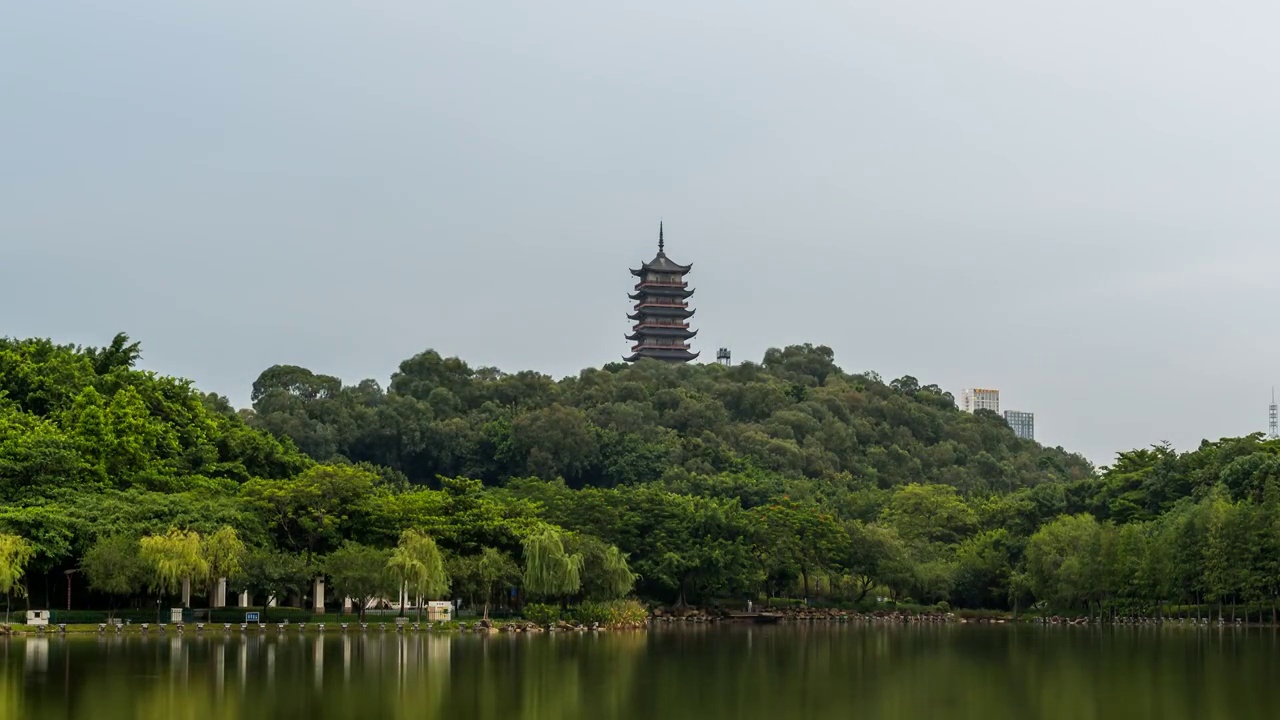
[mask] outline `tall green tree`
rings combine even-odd
[[[348,541],[325,557],[323,563],[326,574],[330,577],[332,587],[340,597],[348,597],[357,602],[359,617],[363,620],[366,608],[373,599],[385,598],[399,590],[395,576],[387,569],[392,552]]]
[[[28,564],[34,556],[35,552],[33,545],[22,537],[8,534],[0,534],[0,591],[6,595],[6,607],[5,624],[9,625],[11,597],[14,593],[25,598],[27,590],[21,581]]]
[[[208,565],[209,590],[208,594],[212,605],[213,596],[216,592],[220,579],[236,577],[241,571],[246,553],[246,548],[235,529],[229,526],[224,526],[216,532],[202,539],[202,553]]]
[[[433,538],[413,528],[403,531],[396,547],[392,549],[387,565],[388,569],[399,582],[405,596],[414,598],[420,620],[423,600],[438,598],[448,592],[450,579],[445,567],[444,559]],[[404,603],[400,602],[400,614],[404,614]]]
[[[581,575],[583,560],[582,555],[566,553],[562,532],[550,526],[546,526],[526,536],[523,541],[525,563],[523,577],[525,591],[534,597],[564,600],[578,592],[582,584]]]
[[[321,554],[350,536],[354,525],[367,515],[374,485],[379,477],[367,470],[351,466],[321,465],[311,468],[296,477],[281,481],[254,480],[244,484],[240,492],[246,503],[266,519],[280,545],[306,554],[309,561],[314,554]]]
[[[487,620],[489,616],[490,604],[493,598],[506,587],[517,583],[520,578],[520,569],[510,555],[494,548],[486,547],[481,552],[476,562],[476,574],[484,596],[483,617]]]
[[[140,544],[137,538],[126,535],[111,535],[100,537],[81,559],[80,566],[92,590],[108,595],[111,599],[108,614],[109,618],[114,617],[117,597],[130,595],[139,591],[146,584],[146,569],[140,555]]]
[[[293,594],[301,594],[313,569],[301,554],[264,548],[255,548],[246,552],[239,572],[233,576],[233,584],[249,593],[251,597],[262,598],[262,620],[266,622],[271,600],[283,598]]]
[[[194,586],[208,578],[209,566],[201,536],[197,532],[172,529],[166,534],[143,537],[140,541],[140,557],[147,568],[151,589],[157,593],[158,599],[178,594],[186,583]]]
[[[582,557],[581,582],[580,592],[585,599],[600,601],[624,597],[634,588],[636,576],[629,567],[626,554],[596,537],[583,534],[574,534],[564,539],[566,552]]]

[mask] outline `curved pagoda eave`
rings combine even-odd
[[[633,313],[627,315],[627,318],[632,321],[639,321],[646,317],[659,317],[673,319],[687,319],[692,318],[696,311],[690,308],[647,306],[649,307],[639,308]]]
[[[647,272],[670,273],[686,274],[691,271],[693,264],[685,265],[681,265],[670,260],[664,253],[660,252],[653,260],[642,264],[640,269],[629,269],[633,276],[641,277]]]
[[[631,342],[637,342],[645,338],[650,337],[678,338],[686,340],[696,337],[698,331],[685,328],[646,327],[646,328],[636,330],[631,334],[624,337]]]
[[[681,350],[665,350],[643,349],[623,358],[627,362],[636,362],[642,359],[651,359],[663,361],[687,362],[697,358],[701,353],[691,352],[687,349]]]
[[[648,297],[674,298],[687,299],[693,295],[696,290],[692,289],[669,287],[659,287],[648,286],[638,288],[636,293],[627,295],[632,301],[640,301]]]

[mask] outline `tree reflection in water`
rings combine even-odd
[[[952,718],[1002,719],[1280,717],[1280,698],[1269,690],[1280,666],[1280,641],[1272,630],[1242,629],[1141,628],[790,626],[771,627],[700,627],[622,633],[455,636],[371,631],[367,633],[155,636],[18,638],[0,641],[0,720],[184,718],[423,718],[529,720],[805,718],[809,720]]]

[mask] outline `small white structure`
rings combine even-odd
[[[170,622],[176,624],[183,622],[183,616],[184,608],[171,608],[170,617]]]
[[[449,601],[430,601],[427,603],[428,619],[433,622],[446,622],[451,620],[453,608],[453,604]]]
[[[46,610],[28,610],[26,624],[30,626],[48,626],[50,621],[50,611]]]

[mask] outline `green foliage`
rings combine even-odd
[[[173,529],[165,535],[152,535],[140,539],[140,557],[147,571],[150,588],[161,595],[174,595],[180,591],[185,580],[194,583],[202,581],[209,577],[210,565],[204,551],[203,540],[198,532]]]
[[[399,591],[397,579],[387,570],[392,551],[372,547],[348,541],[325,557],[323,564],[325,573],[330,577],[333,590],[341,597],[349,597],[357,601],[361,618],[367,605],[372,599],[385,596],[397,596]]]
[[[570,609],[569,614],[576,622],[586,625],[598,623],[603,627],[629,627],[644,624],[649,616],[648,610],[643,604],[635,600],[624,599],[599,602],[583,602]]]
[[[523,541],[525,565],[523,576],[525,590],[534,597],[547,598],[563,598],[577,593],[582,584],[581,575],[583,564],[583,555],[566,552],[560,531],[550,526],[544,527],[526,536]]]
[[[438,477],[473,476],[492,486],[529,474],[549,479],[563,477],[572,488],[658,481],[672,466],[705,475],[762,468],[788,477],[826,479],[846,472],[887,487],[916,483],[948,484],[968,494],[1088,478],[1092,469],[1082,458],[1017,439],[1000,418],[959,413],[950,394],[906,376],[887,386],[872,375],[844,373],[828,347],[804,345],[768,350],[762,364],[747,363],[727,369],[712,365],[673,366],[647,362],[588,370],[559,382],[527,371],[509,375],[427,351],[403,362],[386,391],[370,380],[346,387],[338,379],[293,366],[269,367],[254,384],[252,424],[296,444],[320,462],[341,458],[394,468],[415,483],[430,484]]]
[[[579,534],[568,537],[566,544],[569,554],[582,557],[581,582],[581,594],[589,600],[605,601],[623,597],[633,589],[636,577],[629,567],[626,554],[596,537],[588,535]]]
[[[226,576],[263,599],[301,594],[315,573],[328,573],[334,593],[362,600],[394,596],[406,582],[412,595],[467,597],[488,607],[519,584],[525,596],[599,611],[598,603],[629,595],[676,605],[763,596],[866,604],[880,597],[932,606],[1019,608],[1038,601],[1065,611],[1157,612],[1166,605],[1280,606],[1280,443],[1255,435],[1210,442],[1183,454],[1165,445],[1125,452],[1098,472],[1077,456],[1016,438],[993,412],[960,413],[947,392],[907,375],[886,384],[874,373],[846,373],[823,345],[769,349],[761,362],[728,367],[645,362],[592,369],[559,381],[531,372],[508,374],[425,351],[403,362],[386,389],[370,379],[351,385],[298,366],[273,366],[253,383],[254,410],[236,411],[224,398],[136,367],[142,349],[122,333],[101,349],[60,346],[46,340],[0,340],[0,533],[22,538],[21,566],[8,584],[47,593],[66,570],[83,569],[93,593],[128,597],[146,584],[162,594]]]
[[[5,594],[7,603],[9,597],[15,594],[21,597],[26,596],[26,588],[21,582],[27,566],[35,554],[35,550],[31,543],[19,536],[7,534],[0,534],[0,591]],[[6,604],[6,625],[9,621],[9,608]]]
[[[250,507],[267,519],[279,545],[307,554],[322,553],[337,543],[349,531],[351,524],[359,522],[367,512],[367,504],[378,476],[368,471],[349,466],[319,465],[308,469],[297,477],[275,481],[255,479],[241,487],[241,495]]]
[[[245,554],[240,571],[231,577],[232,586],[248,591],[251,596],[262,598],[264,618],[270,598],[282,599],[292,594],[300,594],[306,586],[311,574],[311,569],[305,558],[298,554],[285,551],[277,551],[266,548],[254,548]]]
[[[484,610],[484,617],[488,617],[490,605],[495,600],[500,600],[506,589],[514,587],[520,583],[522,575],[521,569],[509,553],[490,547],[483,547],[478,555],[451,556],[447,562],[448,571],[452,581],[455,594],[468,599],[471,603],[482,603]]]
[[[450,579],[442,556],[434,540],[429,536],[415,529],[407,529],[402,533],[398,544],[392,550],[387,562],[387,569],[404,587],[409,597],[417,599],[436,599],[445,595],[449,589]]]
[[[141,558],[139,539],[126,535],[113,535],[100,538],[85,554],[80,563],[80,568],[93,590],[112,596],[133,595],[146,581],[147,569]]]
[[[559,607],[553,605],[533,603],[528,603],[522,610],[522,615],[529,621],[542,626],[552,625],[559,620],[561,615]]]
[[[207,577],[212,579],[233,577],[241,572],[246,549],[234,528],[225,526],[216,532],[202,539],[202,554],[208,566]]]
[[[192,476],[242,481],[251,476],[278,478],[295,473],[310,463],[289,444],[247,427],[237,416],[215,412],[187,382],[134,369],[140,347],[121,334],[105,349],[53,345],[49,340],[0,340],[0,395],[9,401],[0,405],[0,501],[32,500],[59,488],[138,487],[166,491],[178,490]]]

